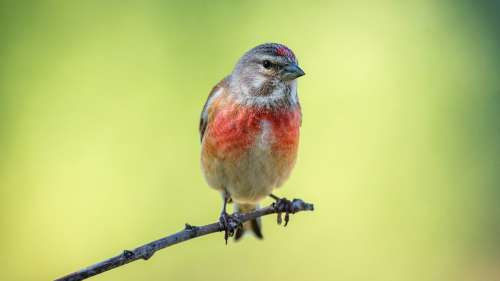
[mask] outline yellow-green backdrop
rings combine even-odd
[[[316,212],[296,214],[287,229],[276,225],[273,217],[263,218],[265,241],[247,237],[240,243],[224,245],[222,233],[198,239],[158,252],[151,260],[135,262],[96,277],[92,280],[312,280],[387,281],[500,280],[500,81],[500,26],[498,1],[164,1],[2,1],[0,5],[0,255],[0,280],[50,280],[180,229],[187,222],[197,225],[216,221],[220,210],[220,196],[205,184],[199,168],[199,138],[197,128],[200,110],[211,87],[230,72],[241,53],[262,42],[282,42],[293,49],[307,75],[298,82],[304,117],[298,163],[290,179],[277,194],[315,202]]]

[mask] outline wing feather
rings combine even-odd
[[[201,113],[199,125],[200,141],[202,141],[207,127],[208,121],[208,112],[214,98],[216,98],[216,93],[218,93],[222,90],[227,87],[227,83],[228,77],[227,77],[223,79],[215,86],[213,88],[209,94],[207,99],[204,105],[203,109]]]

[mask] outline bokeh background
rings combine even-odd
[[[149,262],[138,261],[93,278],[97,280],[382,280],[387,281],[500,280],[500,1],[237,1],[0,1],[0,280],[50,280],[181,229],[186,222],[197,225],[216,221],[220,211],[220,196],[205,184],[199,168],[199,138],[197,129],[199,114],[211,87],[230,72],[237,59],[248,49],[263,42],[283,42],[293,49],[307,75],[299,80],[299,91],[304,115],[299,159],[291,178],[277,194],[316,203],[316,212],[296,214],[287,229],[276,225],[274,217],[264,217],[264,242],[247,236],[241,243],[224,244],[222,234],[207,236],[160,251]]]

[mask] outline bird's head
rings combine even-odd
[[[267,43],[255,47],[244,54],[237,63],[231,75],[231,83],[233,87],[238,87],[244,95],[249,96],[259,96],[257,97],[271,96],[274,91],[288,88],[289,90],[296,87],[296,78],[305,75],[304,71],[298,66],[297,60],[293,52],[287,47],[281,44],[273,43]]]

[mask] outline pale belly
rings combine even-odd
[[[297,143],[286,149],[281,149],[277,143],[276,135],[272,135],[271,124],[264,120],[260,125],[260,131],[252,140],[250,145],[239,151],[227,154],[223,153],[210,153],[202,152],[202,169],[209,185],[218,190],[227,190],[230,194],[233,200],[239,203],[256,203],[270,194],[274,188],[279,187],[288,177],[295,163],[297,151]]]

